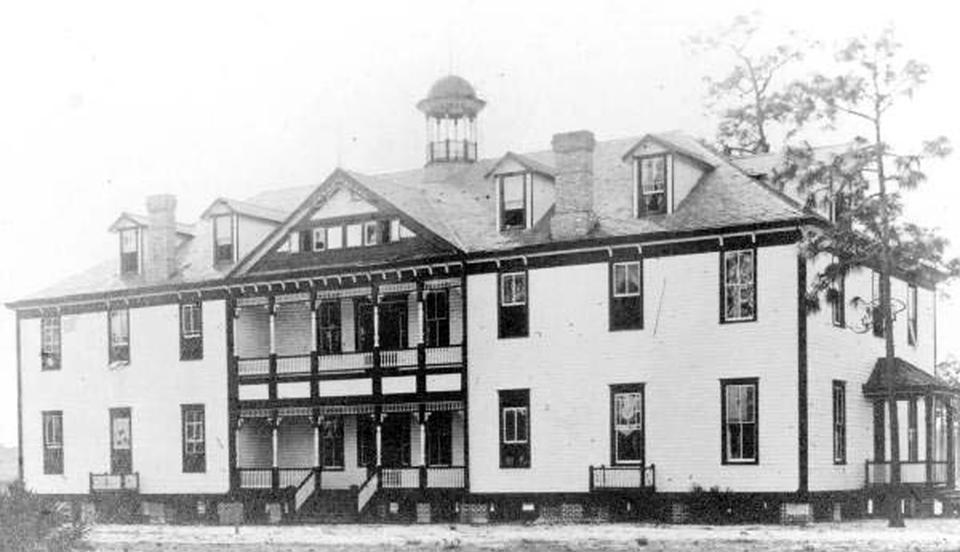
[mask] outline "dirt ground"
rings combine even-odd
[[[595,525],[499,525],[477,526],[455,525],[324,525],[302,526],[242,526],[236,533],[234,527],[178,526],[96,526],[89,535],[95,550],[102,552],[197,552],[201,551],[232,552],[285,552],[384,551],[401,549],[417,551],[470,552],[503,550],[535,552],[613,550],[734,552],[841,551],[960,551],[960,519],[908,520],[906,529],[888,529],[884,521],[876,520],[815,524],[804,527],[768,526],[699,526],[609,524]]]

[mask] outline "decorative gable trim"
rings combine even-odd
[[[127,212],[122,212],[118,219],[108,227],[108,232],[118,232],[124,230],[136,228],[149,228],[149,217]],[[195,237],[195,229],[190,225],[177,223],[176,227],[176,231],[179,235],[190,238]]]
[[[372,205],[382,213],[400,219],[402,224],[432,245],[456,253],[461,252],[456,246],[438,235],[382,197],[365,186],[346,171],[338,168],[325,179],[314,191],[310,193],[282,224],[276,228],[242,260],[236,264],[226,278],[243,277],[268,254],[277,249],[292,231],[309,218],[320,205],[339,190],[346,189]]]
[[[504,155],[484,174],[484,178],[489,178],[497,173],[502,166],[509,161],[515,162],[531,172],[541,174],[551,178],[555,178],[556,171],[554,168],[512,151],[509,151]]]
[[[287,217],[286,213],[263,206],[221,197],[216,199],[201,215],[201,219],[207,219],[216,216],[231,214],[235,214],[241,216],[261,220],[272,223],[282,223]]]
[[[654,143],[670,152],[684,157],[701,166],[707,171],[715,169],[716,165],[697,155],[666,140],[660,138],[653,134],[645,135],[635,144],[624,153],[622,157],[622,161],[629,161],[631,157],[635,156],[638,149],[649,143]]]

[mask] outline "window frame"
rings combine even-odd
[[[235,263],[237,259],[236,244],[236,228],[234,215],[231,213],[212,216],[213,234],[213,247],[214,265],[222,265]],[[229,241],[221,244],[220,230],[218,224],[219,220],[226,220],[229,227]],[[229,246],[230,254],[228,259],[220,253]]]
[[[140,227],[132,227],[119,230],[120,275],[122,276],[133,276],[141,274],[143,262],[143,234]],[[125,251],[125,236],[132,232],[134,237],[132,242],[136,249],[132,251]],[[125,256],[132,254],[137,264],[134,269],[130,269],[127,265]]]
[[[498,391],[498,417],[499,465],[501,469],[529,469],[532,465],[531,445],[532,441],[530,413],[530,389],[508,389]],[[514,439],[507,439],[507,412],[514,414]],[[517,421],[521,411],[524,415],[524,423],[525,435],[520,439]],[[505,459],[519,457],[517,464],[508,464]]]
[[[381,221],[376,219],[363,222],[362,227],[362,243],[364,247],[370,247],[384,244],[381,223]]]
[[[655,215],[668,214],[672,212],[672,164],[673,156],[669,151],[636,156],[634,158],[635,175],[634,192],[635,203],[634,207],[637,218]],[[657,192],[645,193],[643,189],[644,176],[644,161],[652,161],[658,158],[662,158],[663,176],[663,191]],[[662,194],[663,198],[663,210],[649,211],[644,197]]]
[[[62,369],[62,317],[58,314],[46,315],[41,317],[41,371],[57,371]]]
[[[426,456],[425,461],[427,466],[453,466],[453,415],[451,411],[428,412],[425,427],[426,449]]]
[[[108,361],[111,365],[116,364],[129,364],[131,360],[131,339],[130,316],[130,311],[129,307],[112,307],[107,310],[108,324]],[[114,315],[122,313],[126,332],[124,344],[114,343]],[[125,345],[125,355],[118,354],[118,351]]]
[[[41,420],[42,426],[41,430],[42,438],[43,462],[43,475],[64,475],[64,447],[63,414],[63,410],[49,410],[41,412]],[[59,431],[59,435],[56,435],[57,432],[52,430],[48,423],[54,420],[58,420],[59,424],[55,427]],[[58,436],[58,440],[51,439],[54,436]]]
[[[642,257],[635,259],[615,260],[608,263],[609,293],[608,307],[609,315],[609,331],[640,330],[644,328],[643,261]],[[627,286],[629,289],[629,269],[636,265],[638,288],[635,293],[627,289],[624,293],[617,292],[617,270],[620,265],[624,267]]]
[[[845,465],[847,462],[847,411],[846,382],[842,380],[833,380],[832,385],[832,402],[833,414],[832,423],[833,445],[833,463],[836,465]]]
[[[528,194],[528,190],[531,189],[532,175],[528,170],[519,172],[501,173],[496,176],[497,182],[497,189],[499,200],[499,227],[500,231],[521,230],[529,228],[530,210],[532,206],[532,191]],[[522,197],[522,209],[510,209],[510,212],[521,211],[522,221],[520,224],[507,224],[507,214],[505,190],[508,179],[519,177]]]
[[[498,338],[502,339],[517,338],[524,338],[529,336],[529,302],[530,298],[529,281],[529,272],[525,269],[511,269],[497,272]],[[510,301],[505,301],[506,287],[505,283],[508,278],[512,278],[514,282],[512,287],[514,294]],[[516,281],[518,277],[522,277],[523,283],[523,300],[516,300]],[[508,327],[506,322],[513,322],[513,327]]]
[[[334,471],[345,470],[345,426],[343,416],[335,415],[322,416],[317,422],[317,426],[319,431],[319,441],[320,449],[319,453],[320,461],[320,465],[323,470]],[[326,433],[328,427],[332,427],[332,437]],[[328,460],[333,460],[329,464]]]
[[[310,252],[316,252],[325,251],[328,249],[327,228],[325,227],[316,227],[311,230],[311,245]]]
[[[365,223],[361,222],[354,222],[343,225],[344,244],[344,248],[359,248],[364,246],[364,231]],[[352,234],[357,234],[356,236],[352,236]]]
[[[202,302],[199,298],[194,301],[186,301],[179,304],[180,322],[180,361],[199,360],[203,358],[203,315]],[[187,323],[192,318],[186,314],[192,311],[194,319],[194,326],[188,330]]]
[[[201,404],[182,404],[181,411],[182,469],[182,473],[206,473],[206,425],[205,406]],[[199,439],[195,435],[191,436],[191,426],[195,430],[199,423]],[[190,419],[191,415],[199,415],[199,419]],[[191,450],[191,445],[200,450]]]
[[[446,347],[450,345],[450,294],[447,288],[423,290],[424,328],[424,343],[426,347]],[[443,297],[442,308],[439,302],[439,297]]]
[[[356,462],[358,467],[376,466],[376,422],[371,414],[365,415],[361,414],[356,416]],[[364,455],[369,455],[365,462]]]
[[[343,310],[340,298],[331,298],[317,300],[314,316],[316,316],[316,334],[317,354],[322,355],[334,355],[342,353],[343,345]],[[327,315],[336,312],[332,320],[327,320]]]
[[[846,274],[842,274],[838,279],[831,283],[831,289],[834,296],[831,302],[831,322],[834,327],[842,328],[846,328],[846,321],[845,312],[846,308],[845,287]]]
[[[918,287],[914,284],[908,284],[907,297],[907,344],[914,347],[918,346]]]
[[[719,298],[720,324],[731,324],[757,321],[759,308],[758,301],[758,283],[757,279],[758,269],[758,248],[754,247],[741,247],[725,249],[721,249],[719,257],[720,267],[719,281],[720,289]],[[741,282],[727,283],[726,257],[732,254],[740,255],[746,253],[750,253],[753,259],[752,266],[752,295],[753,311],[750,316],[728,317],[726,302],[728,290],[728,286],[738,286],[738,291],[749,284]],[[740,265],[738,261],[738,270]]]
[[[759,408],[760,404],[759,397],[759,378],[753,377],[751,378],[735,378],[721,379],[721,428],[722,440],[721,455],[722,465],[758,465],[760,460]],[[731,387],[740,387],[743,386],[752,387],[754,396],[753,407],[753,422],[729,422],[727,412],[727,389]],[[743,435],[742,425],[752,424],[754,436],[754,454],[752,458],[731,458],[728,440],[730,434],[728,426],[734,423],[741,424],[741,435]]]
[[[645,385],[641,382],[631,384],[610,384],[610,457],[611,465],[640,466],[645,466],[645,430],[646,412]],[[639,394],[641,406],[640,411],[640,437],[641,441],[640,456],[639,460],[620,459],[617,435],[617,395],[636,395]]]

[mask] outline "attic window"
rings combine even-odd
[[[120,231],[121,275],[135,275],[140,273],[140,231],[137,227]]]
[[[214,234],[214,260],[215,264],[234,262],[234,246],[233,221],[232,215],[221,215],[213,218]]]
[[[526,189],[527,173],[506,174],[498,177],[500,204],[500,230],[517,229],[527,228],[527,216],[528,210]]]
[[[667,213],[668,197],[667,193],[668,185],[668,157],[665,153],[660,155],[646,156],[637,159],[637,177],[638,181],[637,192],[637,213],[640,217],[650,215]]]

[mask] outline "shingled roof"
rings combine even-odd
[[[887,394],[891,380],[895,394],[921,394],[931,392],[947,392],[960,395],[960,387],[946,381],[929,373],[898,357],[895,357],[895,364],[892,377],[886,366],[885,357],[877,358],[875,366],[866,384],[863,385],[863,391],[866,396],[883,396]]]
[[[753,178],[736,165],[684,134],[674,131],[598,142],[594,154],[594,208],[599,223],[589,238],[689,232],[772,223],[799,223],[809,218],[800,205]],[[498,157],[437,172],[424,168],[371,175],[353,171],[341,171],[465,253],[502,252],[526,246],[554,243],[546,224],[521,232],[500,232],[496,225],[495,196],[489,173],[503,157]],[[668,147],[712,167],[672,213],[636,219],[633,215],[633,166],[622,157],[644,139],[651,137]],[[110,260],[29,297],[25,301],[92,293],[103,293],[144,287],[145,283],[119,277],[117,260]],[[209,224],[198,224],[193,227],[195,237],[182,244],[178,250],[180,271],[170,284],[180,284],[223,279],[226,274],[213,267]],[[293,213],[318,186],[314,185],[266,191],[242,201],[224,199],[234,208],[275,220]],[[514,155],[546,174],[555,173],[556,161],[552,149]]]

